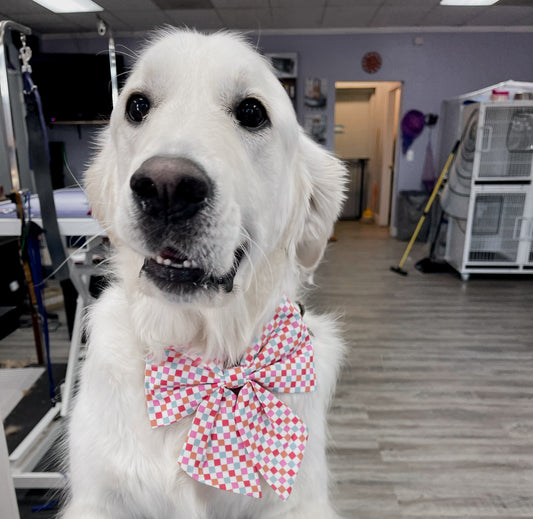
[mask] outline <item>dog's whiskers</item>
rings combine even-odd
[[[246,241],[253,245],[262,256],[268,269],[269,277],[272,284],[274,280],[274,275],[270,261],[267,255],[257,241],[253,240],[249,233],[246,229],[241,229],[240,233]],[[255,287],[257,289],[257,284],[259,280],[256,274],[256,270],[254,265],[251,259],[251,256],[248,250],[244,250],[245,255],[249,261],[252,271]]]
[[[135,60],[139,57],[139,53],[128,47],[123,44],[116,44],[115,49],[116,52],[122,55],[126,56]]]
[[[64,151],[63,156],[63,161],[68,172],[74,181],[74,185],[68,187],[76,187],[80,189],[85,194],[85,190],[83,186],[80,182],[75,174],[72,169],[66,151]],[[100,221],[99,223],[104,230],[107,235],[111,227],[109,223],[104,223]],[[94,238],[94,237],[90,239],[92,240]]]
[[[85,240],[83,244],[68,255],[66,259],[58,265],[58,267],[39,283],[34,286],[38,287],[42,286],[56,274],[65,265],[77,254],[84,249],[84,247],[96,239],[102,237],[99,235],[94,235],[89,238]],[[106,259],[102,260],[101,264],[108,261],[106,257]]]
[[[84,188],[83,187],[74,173],[70,165],[66,151],[65,149],[63,152],[63,162],[68,172],[74,181],[75,185],[76,186],[84,192],[85,192]]]

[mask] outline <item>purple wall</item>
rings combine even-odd
[[[410,109],[417,109],[425,113],[439,113],[442,100],[510,79],[521,81],[533,81],[533,61],[530,54],[533,44],[533,33],[524,32],[520,33],[457,33],[354,34],[346,35],[261,35],[252,39],[265,52],[297,52],[299,57],[298,72],[298,113],[301,118],[304,112],[303,101],[305,77],[328,78],[329,99],[333,101],[334,81],[351,81],[400,81],[404,83],[401,116]],[[427,138],[425,134],[413,143],[414,160],[408,163],[402,155],[398,167],[398,190],[421,188],[421,179]],[[106,49],[107,43],[105,39],[90,38],[69,40],[61,39],[47,39],[42,42],[42,51],[47,52],[100,52]],[[85,138],[77,139],[70,138],[67,143],[70,160],[77,169],[82,168],[87,156],[87,142]],[[366,74],[361,67],[361,58],[367,51],[378,51],[383,59],[381,70],[374,74]],[[334,103],[329,101],[327,145],[330,149],[333,145],[334,125]],[[117,39],[117,44],[122,44],[133,50],[137,49],[140,39]],[[423,38],[423,45],[414,45],[414,37]],[[433,141],[435,152],[437,143],[436,137],[437,127]],[[56,134],[70,131],[65,128]]]
[[[533,43],[533,33],[425,33],[421,34],[367,34],[312,36],[261,36],[259,46],[267,52],[295,51],[299,56],[299,114],[303,113],[303,84],[306,77],[327,77],[332,90],[335,81],[403,81],[401,116],[410,109],[417,109],[425,113],[440,113],[440,101],[509,79],[520,81],[533,81],[533,61],[529,53]],[[420,189],[427,135],[423,134],[413,145],[414,161],[409,162],[401,155],[398,171],[398,189]],[[361,66],[362,56],[369,51],[376,51],[381,54],[383,62],[381,69],[375,75],[364,72]],[[328,111],[328,148],[333,145],[333,107],[331,102]],[[423,37],[423,45],[414,45],[414,37]],[[436,133],[433,139],[434,151],[437,144]]]

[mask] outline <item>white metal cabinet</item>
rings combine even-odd
[[[449,215],[446,255],[446,261],[466,279],[473,273],[533,273],[533,101],[513,101],[509,102],[486,102],[464,107],[463,120],[465,125],[472,114],[477,110],[477,129],[475,137],[475,148],[471,170],[470,189],[466,214],[462,217]],[[465,170],[459,165],[454,172]]]

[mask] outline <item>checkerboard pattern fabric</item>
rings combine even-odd
[[[177,347],[170,347],[166,352],[166,359],[158,365],[146,361],[145,389],[148,414],[153,428],[169,425],[189,415],[194,414],[192,425],[178,461],[183,470],[197,481],[225,490],[254,497],[261,497],[260,474],[282,500],[288,499],[303,457],[308,434],[306,425],[282,402],[272,393],[299,393],[313,391],[316,383],[313,362],[313,352],[309,335],[298,309],[285,297],[271,321],[265,326],[260,339],[253,344],[238,366],[225,369],[215,363],[211,365],[203,364],[200,358],[188,356]]]

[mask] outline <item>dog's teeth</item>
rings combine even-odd
[[[160,255],[158,255],[153,258],[158,264],[173,268],[180,269],[187,268],[185,269],[194,268],[199,268],[198,264],[195,260],[185,259],[183,261],[179,260],[174,261],[170,258],[164,258]]]

